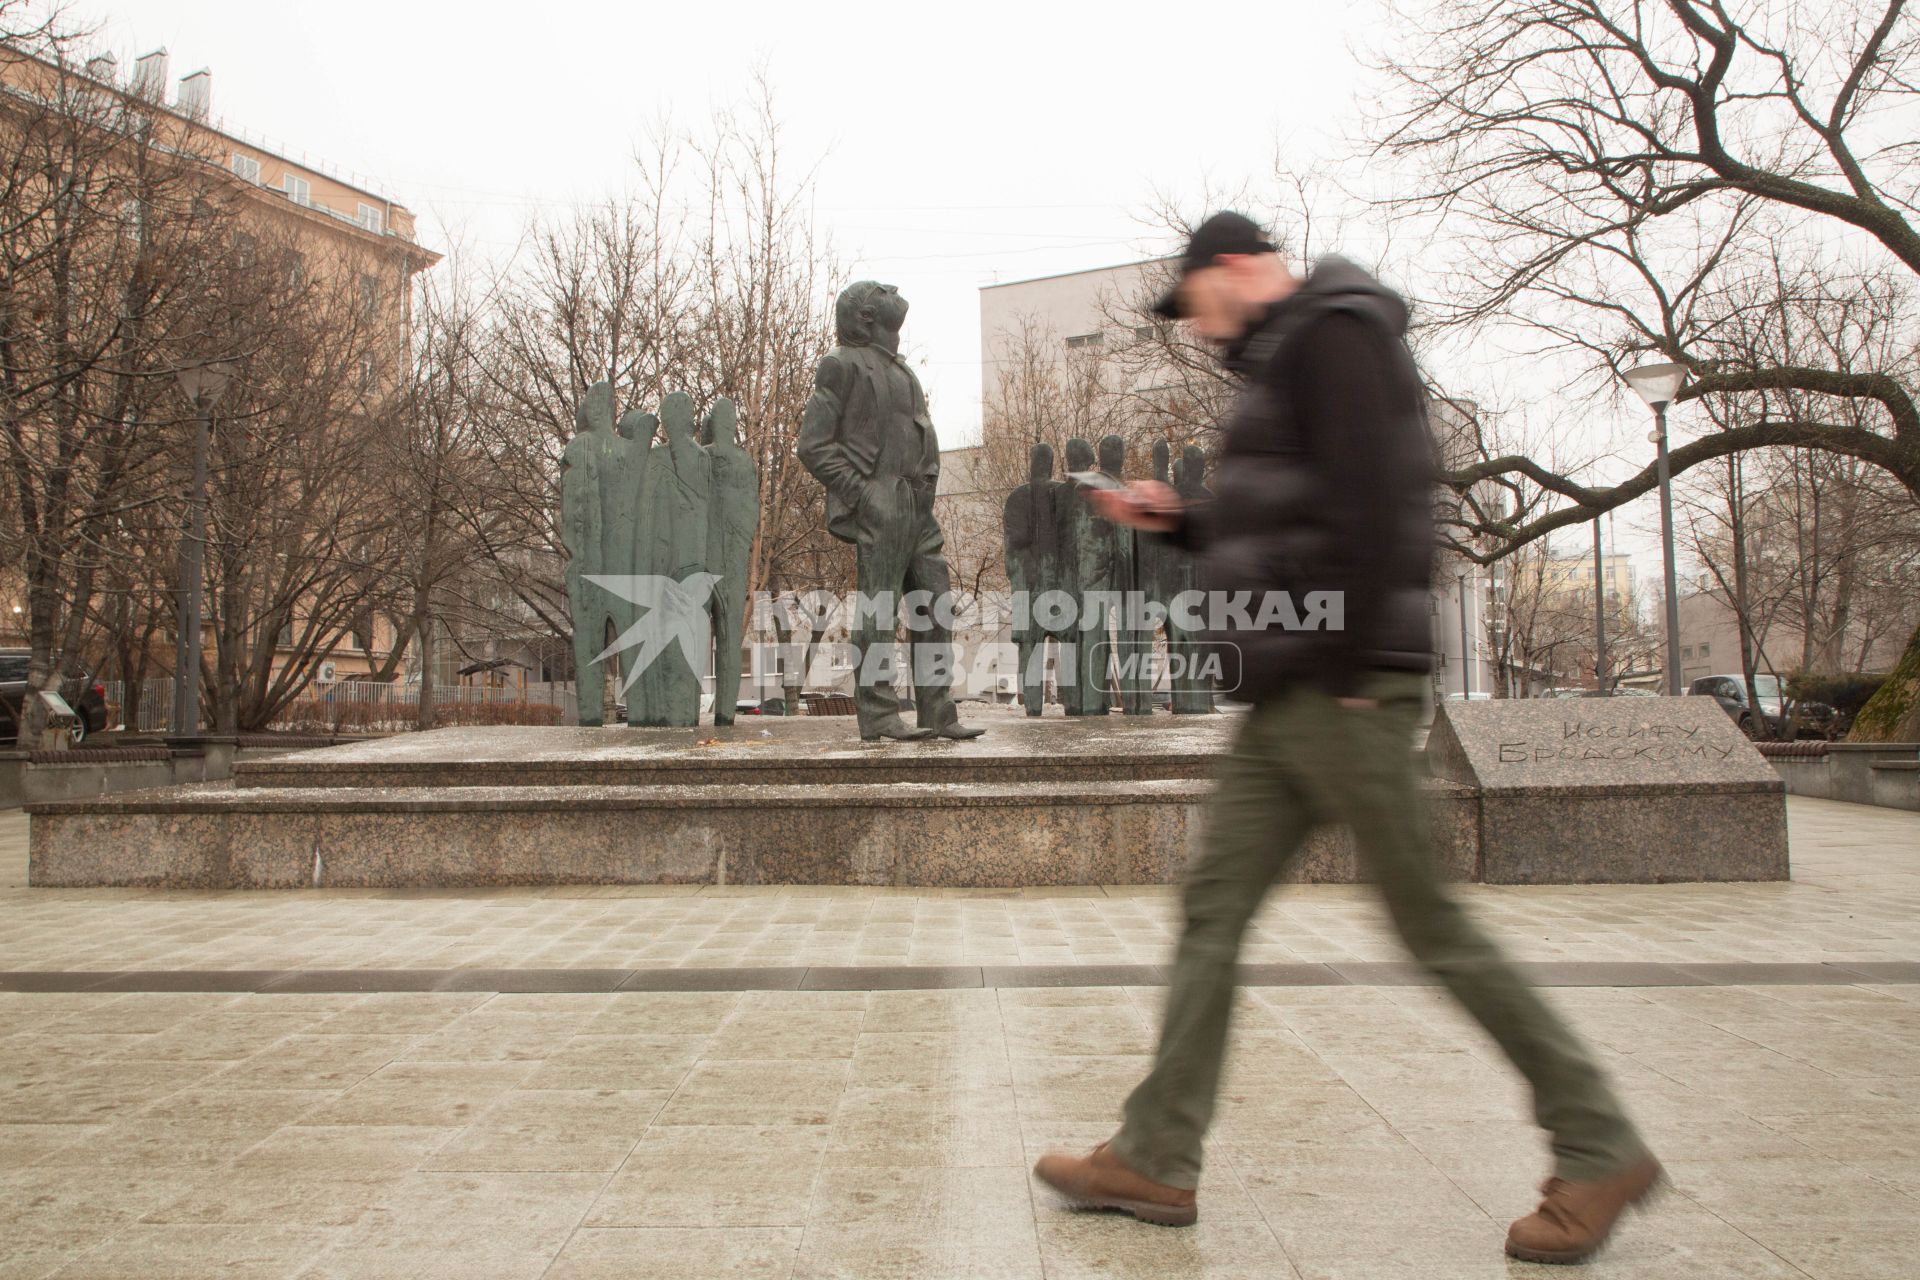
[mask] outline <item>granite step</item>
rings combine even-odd
[[[987,736],[964,742],[863,743],[847,718],[768,718],[721,728],[678,729],[475,727],[449,729],[243,762],[235,767],[234,783],[245,788],[483,787],[599,787],[728,784],[824,786],[901,783],[996,785],[1018,783],[1072,784],[1209,777],[1237,715],[1098,720],[1012,719],[993,724]]]
[[[1002,888],[1027,886],[1168,883],[1180,879],[1198,837],[1205,780],[1177,778],[1059,783],[902,782],[837,784],[698,784],[341,788],[198,785],[31,806],[29,881],[36,886],[138,886],[159,888],[450,887],[581,884],[826,884]],[[1474,876],[1477,796],[1468,788],[1434,782],[1428,797],[1435,834],[1450,875]],[[1349,835],[1330,827],[1313,838],[1295,870],[1298,880],[1351,882],[1361,878]]]

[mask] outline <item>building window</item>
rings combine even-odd
[[[258,159],[238,153],[233,153],[231,157],[231,169],[236,176],[247,182],[258,184],[261,180],[261,167]]]
[[[1694,657],[1694,651],[1692,646],[1684,646],[1682,649],[1682,655],[1683,659],[1689,659]]]
[[[361,309],[363,318],[371,320],[376,316],[379,308],[379,279],[372,274],[362,274],[360,281]]]
[[[289,172],[283,179],[283,190],[294,203],[304,206],[310,206],[312,202],[310,182]]]
[[[1071,350],[1099,348],[1103,342],[1103,334],[1099,332],[1070,336],[1065,339],[1065,346]]]
[[[243,232],[236,232],[233,238],[233,247],[236,264],[243,269],[252,268],[256,259],[256,249],[257,243],[253,235]]]
[[[364,354],[359,360],[359,383],[361,392],[369,392],[374,389],[376,381],[376,368],[373,356]]]
[[[287,281],[288,289],[296,291],[302,289],[306,282],[305,260],[303,254],[297,251],[291,251],[288,258]]]
[[[380,208],[364,203],[359,203],[357,211],[357,222],[368,230],[377,233],[382,233],[384,229],[384,217],[383,212]]]
[[[1699,647],[1699,657],[1706,658],[1710,656],[1710,644],[1702,643]]]

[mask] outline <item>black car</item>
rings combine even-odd
[[[0,740],[17,740],[28,680],[31,655],[26,649],[0,650]],[[107,711],[104,686],[94,680],[91,674],[84,672],[65,683],[60,690],[78,716],[71,738],[72,745],[77,745],[89,735],[104,730],[107,724]]]

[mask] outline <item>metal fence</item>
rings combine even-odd
[[[315,682],[276,716],[267,729],[294,732],[403,732],[417,727],[419,714],[419,687],[363,681]],[[445,685],[434,688],[435,722],[442,727],[461,724],[558,724],[575,722],[575,686],[557,682],[531,683],[522,688],[492,688],[470,685]],[[104,681],[109,726],[145,733],[164,733],[170,726],[174,682],[170,677],[141,681],[137,699],[130,701],[131,691],[123,681]]]

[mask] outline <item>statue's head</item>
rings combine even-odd
[[[1190,444],[1183,448],[1176,487],[1187,493],[1198,492],[1204,479],[1206,461],[1204,450],[1199,446]]]
[[[707,440],[712,443],[731,445],[735,443],[738,414],[734,403],[729,397],[719,397],[714,403],[706,419],[705,432]]]
[[[1117,435],[1108,435],[1099,440],[1098,453],[1100,469],[1116,477],[1123,473],[1126,449],[1125,439]]]
[[[668,441],[692,440],[696,426],[693,400],[689,394],[684,392],[673,392],[660,401],[659,420]]]
[[[1050,480],[1053,474],[1055,457],[1051,444],[1040,442],[1033,445],[1030,451],[1030,479],[1037,483]]]
[[[576,409],[576,427],[578,432],[600,431],[605,432],[611,431],[613,426],[613,395],[610,383],[604,380],[591,385]]]
[[[868,281],[851,284],[840,294],[835,307],[836,334],[840,343],[846,346],[882,345],[897,350],[897,339],[907,312],[907,303],[895,286]]]
[[[1093,446],[1084,439],[1072,438],[1066,442],[1066,467],[1069,472],[1088,471],[1094,469],[1095,456]]]
[[[1163,483],[1168,482],[1171,451],[1169,443],[1164,438],[1153,442],[1151,453],[1154,478]]]
[[[644,447],[650,444],[656,432],[659,421],[658,417],[654,414],[636,408],[630,410],[620,418],[616,429],[619,435]]]

